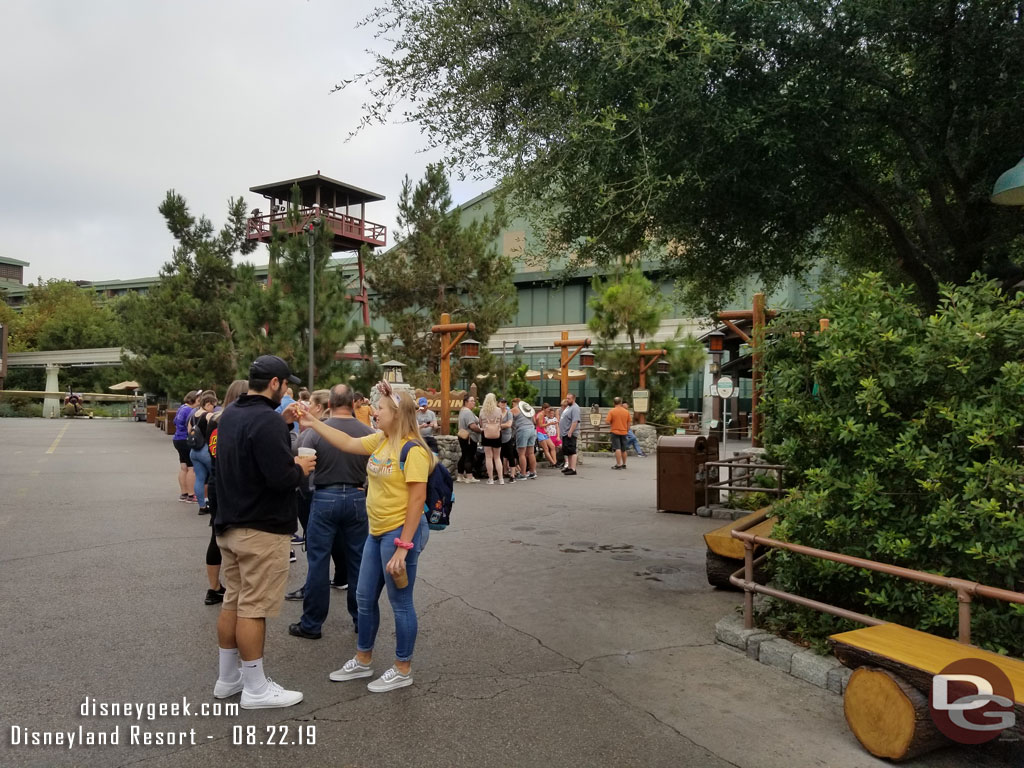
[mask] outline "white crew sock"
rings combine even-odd
[[[252,694],[258,694],[264,691],[267,684],[267,680],[263,668],[263,658],[249,661],[242,659],[242,673],[244,690]]]
[[[227,648],[219,648],[219,679],[225,681],[235,681],[240,673],[238,668],[239,662],[239,654],[237,648],[225,649]]]

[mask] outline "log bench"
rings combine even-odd
[[[834,635],[829,638],[836,658],[846,666],[854,669],[844,693],[844,713],[850,729],[867,751],[876,756],[897,761],[906,760],[951,743],[936,726],[930,714],[929,701],[933,677],[954,661],[967,658],[983,659],[999,667],[1009,678],[1014,690],[1018,733],[1024,719],[1024,662],[896,624],[886,623]]]
[[[744,542],[731,536],[733,530],[745,531],[754,535],[769,536],[777,521],[776,517],[768,516],[769,507],[765,507],[704,534],[704,539],[707,547],[706,562],[707,581],[713,586],[724,589],[737,589],[729,581],[730,576],[741,566],[744,558]]]

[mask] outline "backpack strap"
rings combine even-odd
[[[410,440],[404,444],[400,452],[399,468],[404,474],[404,469],[407,457],[411,449],[417,445],[416,441]]]

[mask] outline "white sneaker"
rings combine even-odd
[[[474,477],[470,476],[463,482],[470,483],[477,483],[481,482],[480,480]]]
[[[285,707],[295,705],[303,700],[303,693],[296,691],[287,690],[267,677],[267,686],[261,694],[254,694],[243,690],[240,701],[241,708],[246,709],[273,708]]]
[[[494,485],[494,480],[492,479],[488,479],[487,482],[488,485]]]
[[[214,692],[214,697],[218,699],[226,698],[235,695],[243,690],[243,681],[240,673],[238,679],[234,681],[225,681],[218,679],[215,685]]]
[[[464,483],[466,482],[462,476],[461,475],[456,478],[454,482],[459,483]]]
[[[330,681],[344,681],[361,678],[369,677],[373,675],[373,670],[369,665],[365,665],[359,662],[356,658],[352,658],[345,663],[342,668],[329,674]]]
[[[499,485],[504,485],[505,483],[503,478],[500,478],[498,482]]]
[[[392,666],[378,679],[368,684],[367,687],[370,692],[385,692],[410,685],[414,682],[411,673],[407,675],[400,674],[396,667]]]

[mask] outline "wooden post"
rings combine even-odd
[[[475,331],[475,323],[451,324],[450,313],[441,313],[441,324],[432,326],[431,332],[439,336],[440,344],[440,364],[439,368],[441,392],[441,435],[448,435],[450,430],[450,356],[455,348],[467,331]],[[451,333],[456,333],[455,339],[451,338]]]
[[[449,332],[442,332],[440,339],[440,347],[441,351],[440,366],[441,412],[440,426],[442,435],[448,435],[450,431],[450,354],[444,354],[448,347],[450,336]],[[442,313],[441,318],[441,324],[449,324],[451,319],[449,313]]]
[[[761,447],[761,416],[759,407],[762,391],[762,380],[763,376],[762,363],[763,357],[762,346],[764,342],[765,330],[765,295],[759,292],[753,296],[753,332],[752,371],[752,404],[751,437],[753,447]]]
[[[639,359],[639,375],[638,388],[642,390],[646,389],[646,369],[644,365],[644,353],[646,346],[642,341],[639,345],[640,354]],[[646,424],[646,413],[636,413],[636,420],[637,424]],[[650,406],[650,398],[648,398],[648,409]]]
[[[561,391],[560,402],[566,400],[569,388],[569,372],[568,374],[569,359],[568,344],[563,344],[560,348],[560,363]],[[568,331],[561,331],[561,340],[568,343]]]

